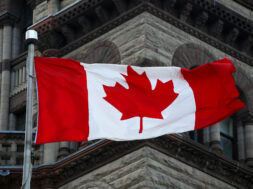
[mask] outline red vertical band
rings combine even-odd
[[[89,133],[88,96],[86,73],[83,67],[76,61],[67,59],[51,58],[45,58],[35,57],[35,64],[38,92],[38,102],[39,108],[37,136],[36,139],[36,144],[40,144],[49,142],[68,141],[87,141]]]
[[[194,94],[196,105],[196,114],[195,129],[198,129],[210,126],[222,120],[231,115],[240,109],[246,106],[238,99],[239,93],[236,88],[232,73],[235,72],[235,68],[229,59],[225,58],[226,59],[219,60],[215,62],[206,64],[198,67],[194,69],[190,70],[182,68],[181,71],[184,77],[187,81],[192,89]]]

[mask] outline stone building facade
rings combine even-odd
[[[39,38],[36,51],[37,56],[70,58],[89,63],[97,62],[146,66],[177,66],[191,69],[202,64],[226,57],[230,58],[238,71],[233,75],[240,94],[240,98],[247,106],[224,121],[205,129],[187,133],[178,133],[147,140],[124,142],[118,142],[106,140],[99,140],[79,143],[73,142],[64,142],[48,144],[33,147],[33,165],[32,188],[58,188],[62,189],[107,188],[211,188],[229,189],[234,188],[253,189],[253,4],[251,0],[0,0],[0,70],[0,180],[1,188],[17,188],[21,187],[24,138],[26,92],[26,64],[27,48],[24,41],[24,35],[27,28],[38,30]],[[34,94],[34,133],[36,130],[37,102]]]

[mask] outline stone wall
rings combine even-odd
[[[62,9],[73,3],[77,1],[78,0],[61,0],[60,3],[60,9]]]
[[[73,188],[77,189],[96,188],[106,189],[115,188],[128,188],[126,189],[143,188],[163,189],[170,188],[185,188],[190,189],[203,188],[210,189],[214,188],[219,189],[233,189],[234,187],[207,174],[185,164],[149,147],[144,147],[140,149],[97,169],[59,188],[62,189],[69,189]]]
[[[66,55],[64,57],[77,59],[81,61],[91,46],[95,44],[99,41],[103,41],[107,40],[113,42],[118,47],[121,58],[121,63],[124,64],[137,65],[143,62],[143,60],[148,59],[156,65],[164,65],[169,66],[173,64],[172,61],[173,55],[177,48],[184,44],[189,43],[197,44],[207,49],[216,59],[220,59],[226,57],[230,58],[233,62],[237,70],[235,77],[237,86],[242,90],[246,97],[248,103],[248,107],[253,110],[253,71],[250,66],[236,59],[216,48],[208,44],[164,21],[148,13],[142,13],[129,21],[121,25],[114,29]],[[195,66],[193,62],[189,62],[188,68]],[[180,66],[179,64],[174,66]]]
[[[50,14],[51,14],[48,8],[48,0],[47,2],[46,0],[42,2],[35,7],[33,11],[33,23],[39,22],[41,20],[46,17]],[[59,3],[58,6],[59,9],[56,11],[59,11],[65,8],[71,4],[77,1],[78,0],[62,0],[57,3]]]
[[[35,23],[39,21],[48,16],[48,8],[47,1],[45,1],[36,6],[34,10],[33,11],[33,23]]]

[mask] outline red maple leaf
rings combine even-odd
[[[117,82],[116,82],[115,86],[107,86],[103,85],[104,90],[107,95],[104,99],[122,113],[121,120],[125,120],[134,117],[140,117],[140,128],[139,133],[142,133],[143,129],[143,117],[155,118],[159,119],[163,119],[161,112],[166,108],[177,98],[178,94],[174,92],[174,88],[172,80],[165,83],[161,82],[158,78],[157,84],[154,90],[152,90],[151,84],[145,72],[139,75],[131,66],[127,66],[127,75],[121,74],[125,79],[128,84],[129,89],[125,88]]]

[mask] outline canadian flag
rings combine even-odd
[[[35,66],[37,82],[38,98],[38,125],[36,139],[36,144],[64,141],[84,141],[104,138],[114,140],[134,140],[152,138],[166,134],[182,132],[199,129],[212,125],[226,118],[245,106],[238,98],[239,94],[236,88],[232,73],[236,71],[230,60],[226,58],[212,63],[208,63],[191,70],[177,67],[139,67],[126,65],[104,64],[87,64],[68,59],[35,57]]]

